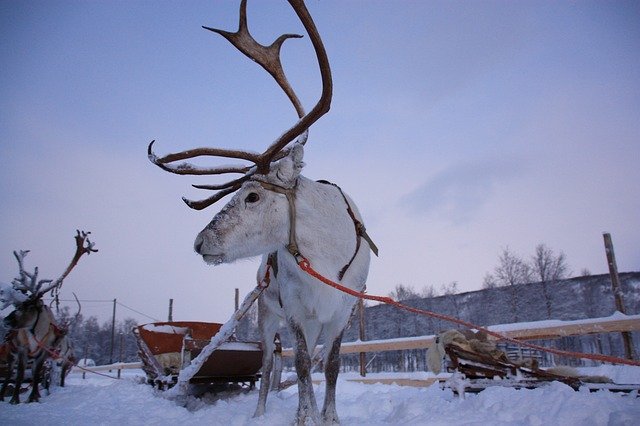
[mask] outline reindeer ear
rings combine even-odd
[[[282,185],[287,186],[293,185],[295,181],[298,177],[304,165],[303,159],[304,153],[303,145],[296,143],[287,156],[279,161],[274,169],[275,179],[279,181]]]

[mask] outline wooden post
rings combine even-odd
[[[86,367],[88,352],[88,343],[85,343],[83,359],[84,365],[82,366]],[[87,371],[83,370],[82,376],[82,380],[86,378],[86,372]]]
[[[113,303],[112,325],[111,330],[111,337],[110,358],[110,364],[114,363],[113,362],[114,345],[115,337],[115,325],[116,311],[116,307],[117,299],[114,298]]]
[[[124,336],[123,333],[120,333],[120,347],[119,358],[119,362],[122,363],[123,359],[124,340]],[[121,368],[118,368],[117,376],[118,380],[121,376]]]
[[[608,233],[603,233],[604,243],[611,280],[612,289],[617,310],[623,314],[626,314],[624,304],[622,298],[622,294],[615,255],[611,235]],[[632,337],[630,332],[622,332],[623,344],[626,358],[631,360],[634,359]]]
[[[364,342],[365,338],[365,320],[364,303],[363,299],[359,299],[359,340]],[[360,376],[365,377],[366,375],[366,356],[365,352],[360,352],[359,354],[360,372]]]
[[[169,301],[169,306],[168,321],[171,322],[173,321],[173,300],[171,297]]]
[[[237,311],[239,307],[239,289],[237,288],[235,288],[235,300],[234,307],[235,311]]]

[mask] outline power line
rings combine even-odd
[[[101,300],[81,299],[77,299],[81,302],[106,303],[113,303],[113,299],[109,300]],[[74,302],[77,300],[73,299],[59,299],[59,301],[64,302]],[[52,301],[57,299],[44,299],[42,300],[48,301]]]
[[[156,322],[160,322],[160,320],[145,314],[141,312],[127,306],[119,302],[116,302],[116,304],[121,306],[127,309],[152,320]]]
[[[156,322],[162,321],[158,319],[143,313],[137,310],[125,305],[120,302],[116,302],[116,304],[121,306],[131,311],[150,319]],[[99,303],[107,303],[111,304],[115,301],[113,299],[109,300],[101,300],[83,299],[79,299],[78,302]],[[59,299],[60,302],[75,302],[75,299]],[[43,299],[47,301],[52,301],[56,299]]]

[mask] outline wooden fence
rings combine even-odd
[[[619,332],[640,331],[640,315],[629,315],[616,314],[609,317],[570,321],[548,320],[542,321],[489,326],[489,330],[502,334],[507,337],[522,340],[531,340],[554,339],[570,336],[578,336],[603,333]],[[435,335],[421,336],[379,340],[344,342],[341,347],[340,354],[348,354],[366,352],[376,352],[419,349],[428,349],[435,339]],[[286,357],[293,357],[293,348],[285,348],[281,354]]]

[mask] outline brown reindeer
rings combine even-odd
[[[43,303],[42,298],[46,293],[59,290],[64,279],[76,265],[82,255],[97,251],[88,238],[89,233],[78,231],[76,237],[76,251],[74,257],[65,271],[57,280],[38,280],[38,267],[32,275],[24,270],[24,258],[29,251],[13,252],[19,264],[20,276],[13,281],[12,286],[0,285],[0,311],[12,303],[16,308],[5,320],[10,329],[5,338],[5,343],[7,351],[7,373],[0,392],[0,401],[4,401],[5,393],[15,368],[16,373],[13,393],[10,403],[17,405],[20,401],[19,396],[20,390],[28,363],[31,361],[32,389],[27,402],[36,402],[40,399],[39,384],[42,379],[44,362],[50,357],[54,357],[56,350],[66,338],[66,331],[57,325],[51,309]]]

